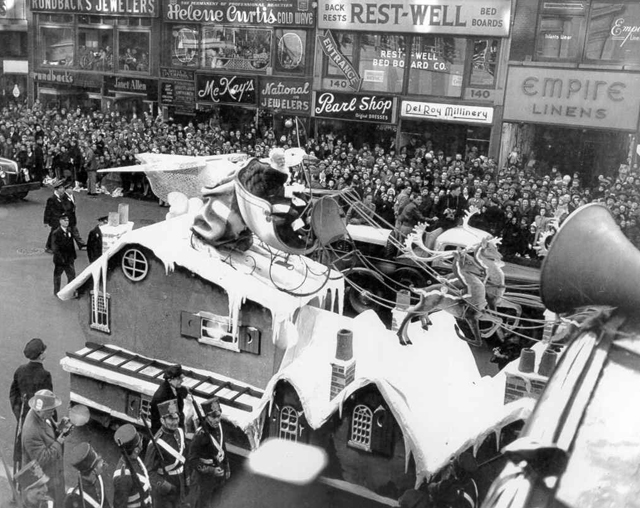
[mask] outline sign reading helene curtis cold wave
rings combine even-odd
[[[309,114],[311,110],[311,82],[308,80],[299,80],[276,78],[269,77],[261,79],[259,105],[263,108],[283,110],[296,113]]]
[[[379,122],[382,123],[389,123],[393,122],[393,111],[394,101],[393,97],[369,94],[365,95],[358,95],[330,92],[316,92],[314,106],[314,116],[318,117],[335,118],[350,120]]]
[[[160,11],[159,0],[28,0],[32,11],[37,12],[61,12],[70,13],[129,15],[140,17],[157,17]]]
[[[503,120],[510,121],[540,123],[636,131],[640,104],[640,75],[627,73],[558,69],[530,68],[509,68]]]
[[[450,104],[412,101],[402,101],[401,112],[401,116],[405,118],[426,119],[438,120],[450,122],[473,123],[491,124],[493,119],[493,107],[484,107]]]
[[[261,2],[242,0],[219,0],[215,1],[203,0],[170,0],[166,5],[164,17],[168,21],[191,22],[202,22],[220,24],[240,24],[274,26],[315,26],[315,16],[311,0],[279,0],[267,2]]]
[[[323,29],[425,33],[439,33],[451,35],[463,35],[508,36],[510,23],[511,7],[511,0],[494,0],[480,1],[458,0],[400,0],[388,2],[356,0],[320,0],[318,8],[318,28]]]
[[[257,89],[256,78],[232,75],[223,76],[198,74],[196,80],[196,99],[200,102],[256,105],[256,91]]]

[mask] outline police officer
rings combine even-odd
[[[113,508],[152,508],[151,487],[148,471],[139,456],[142,450],[142,439],[132,424],[125,424],[118,428],[114,436],[114,440],[120,449],[121,455],[113,474],[113,487],[114,493]]]
[[[185,472],[186,452],[184,431],[179,427],[180,421],[177,400],[174,399],[160,403],[158,407],[161,421],[161,428],[153,437],[147,448],[145,463],[148,469],[152,487],[154,508],[175,508],[181,506],[186,495]]]
[[[73,449],[70,454],[70,461],[73,467],[78,470],[79,474],[78,483],[75,487],[69,488],[65,499],[65,508],[111,508],[106,498],[106,493],[102,476],[105,465],[105,463],[101,456],[94,450],[90,444],[86,442],[82,442]]]
[[[213,397],[202,404],[203,414],[205,421],[199,429],[189,447],[188,462],[190,472],[190,492],[189,496],[192,508],[205,508],[215,492],[221,488],[230,476],[230,469],[226,449],[223,430],[220,423],[222,412],[218,397]]]
[[[163,402],[174,399],[177,401],[179,420],[179,427],[184,430],[184,400],[187,395],[187,389],[182,386],[184,377],[181,365],[177,364],[167,368],[164,373],[164,381],[153,395],[150,406],[150,412],[151,430],[154,434],[161,428],[160,416],[158,410],[158,405]]]
[[[15,478],[20,488],[19,503],[15,504],[11,503],[3,506],[9,507],[36,508],[54,508],[53,500],[47,495],[49,478],[43,473],[42,469],[34,459],[24,466],[21,470],[16,473]]]

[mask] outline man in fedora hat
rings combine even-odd
[[[230,476],[229,464],[221,422],[222,411],[218,397],[213,397],[202,404],[202,412],[205,420],[199,429],[190,445],[188,455],[188,467],[190,471],[190,498],[192,508],[206,508],[214,493],[221,488]]]
[[[26,508],[53,508],[53,500],[47,495],[49,478],[43,473],[42,469],[34,459],[27,464],[15,474],[15,480],[20,488],[19,501],[17,505],[13,503],[7,506]]]
[[[186,388],[182,386],[184,378],[182,367],[179,363],[168,367],[163,374],[164,380],[153,396],[150,405],[150,424],[152,433],[155,434],[161,427],[161,420],[158,405],[169,400],[175,399],[177,403],[179,419],[179,427],[184,430],[184,400],[187,394]]]
[[[106,493],[102,475],[105,466],[105,462],[101,456],[96,452],[90,444],[86,442],[82,442],[71,451],[69,459],[71,464],[79,473],[78,483],[75,487],[69,488],[66,495],[64,508],[111,508],[106,498]]]
[[[37,391],[44,389],[53,391],[51,374],[43,366],[47,347],[40,338],[33,338],[25,345],[24,354],[29,362],[21,366],[15,371],[10,390],[10,403],[17,422],[14,446],[14,465],[19,466],[21,462],[21,431],[28,409],[28,401],[34,396]]]
[[[142,450],[143,444],[141,437],[132,424],[125,424],[118,428],[114,435],[114,439],[120,450],[121,455],[113,474],[113,508],[152,508],[151,487],[148,471],[139,456]]]
[[[160,403],[158,407],[162,428],[152,437],[152,441],[148,446],[145,460],[145,464],[148,470],[152,488],[153,499],[155,508],[176,508],[182,506],[186,493],[185,470],[185,438],[184,431],[179,427],[180,417],[176,398]]]
[[[28,403],[30,409],[25,419],[22,431],[22,453],[24,462],[36,460],[50,480],[48,486],[49,495],[53,498],[56,507],[63,506],[65,492],[64,485],[63,444],[71,425],[68,418],[64,418],[59,424],[53,419],[56,408],[61,407],[62,401],[51,390],[38,390]]]
[[[54,295],[57,295],[61,287],[61,278],[63,271],[66,275],[68,283],[75,279],[75,264],[76,254],[73,236],[69,223],[69,216],[64,212],[59,219],[59,226],[52,234],[51,246],[53,251],[54,272],[53,276],[54,290]]]
[[[61,216],[65,211],[64,194],[64,181],[60,179],[55,179],[49,186],[53,189],[53,195],[48,198],[45,206],[44,215],[44,226],[50,228],[49,234],[45,246],[45,251],[49,253],[53,253],[51,242],[53,233],[59,226],[59,220]]]

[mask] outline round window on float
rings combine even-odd
[[[122,260],[122,269],[126,277],[133,282],[138,282],[142,280],[147,276],[149,268],[149,263],[143,252],[135,248],[130,248],[124,254]]]

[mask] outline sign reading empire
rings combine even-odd
[[[140,17],[156,17],[159,13],[159,9],[158,0],[30,0],[31,10],[35,12],[57,12],[76,13],[99,14],[123,14],[132,15]]]
[[[221,0],[212,2],[203,0],[173,0],[167,3],[164,18],[169,21],[190,22],[203,22],[227,24],[275,25],[298,26],[315,26],[315,21],[314,11],[309,0],[284,0],[269,3],[226,0]]]
[[[386,2],[351,0],[320,0],[318,10],[318,28],[324,29],[426,33],[445,33],[451,35],[467,35],[508,36],[511,11],[511,0],[466,1],[462,0],[399,0],[395,2]]]

